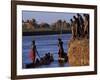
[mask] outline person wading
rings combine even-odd
[[[63,46],[63,42],[59,37],[58,39],[59,43],[58,41],[59,53],[58,51],[59,58],[63,58],[64,56],[64,51]]]
[[[30,57],[34,65],[36,58],[36,52],[39,57],[40,57],[38,54],[37,49],[35,44],[35,40],[33,40],[32,43],[32,48],[30,53]]]

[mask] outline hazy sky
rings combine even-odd
[[[69,13],[65,12],[67,13],[59,12],[47,12],[33,11],[22,11],[22,18],[25,22],[27,19],[31,20],[32,18],[36,19],[37,23],[40,23],[45,22],[50,24],[60,19],[63,20],[67,20],[65,21],[69,22],[71,18],[75,15],[77,14],[75,13]]]

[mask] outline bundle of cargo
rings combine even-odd
[[[26,64],[26,66],[24,67],[29,68],[33,68],[38,67],[44,65],[48,65],[52,62],[54,61],[53,54],[49,53],[46,53],[44,56],[39,59],[37,58],[35,62],[35,63]]]

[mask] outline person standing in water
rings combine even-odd
[[[63,42],[60,37],[59,39],[58,37],[58,39],[59,43],[58,41],[59,53],[58,51],[59,58],[63,58],[64,56],[64,51],[63,46]]]
[[[35,63],[36,57],[36,52],[38,55],[37,50],[35,43],[35,40],[33,40],[32,43],[32,48],[30,53],[30,57],[33,63]]]

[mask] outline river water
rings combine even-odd
[[[68,66],[68,63],[62,64],[64,65],[59,65],[58,60],[58,53],[57,55],[58,51],[58,39],[59,35],[57,34],[55,35],[43,35],[29,36],[23,36],[22,41],[22,62],[23,68],[25,68],[24,65],[27,64],[31,63],[31,61],[29,57],[29,53],[31,48],[32,40],[35,40],[36,46],[39,54],[42,58],[45,54],[45,53],[49,53],[47,52],[53,53],[54,58],[54,62],[53,62],[49,65],[45,65],[38,67],[41,68],[45,68],[58,67],[62,67],[60,66],[64,67]],[[60,36],[64,44],[63,43],[64,51],[67,53],[68,46],[67,45],[69,41],[71,38],[71,34],[63,34]],[[38,55],[37,58],[39,58]]]

